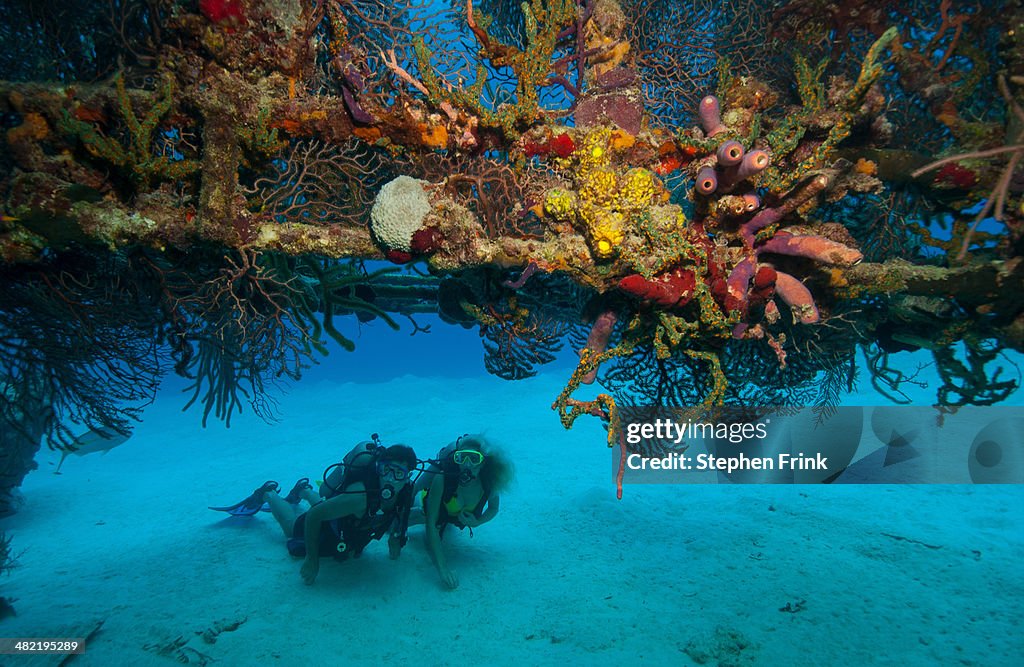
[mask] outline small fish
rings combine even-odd
[[[54,473],[58,475],[65,460],[71,453],[81,456],[93,453],[100,452],[104,454],[123,443],[130,438],[131,433],[123,434],[117,431],[108,431],[97,429],[92,429],[75,438],[70,447],[62,452],[62,457]]]

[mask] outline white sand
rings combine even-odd
[[[171,665],[178,657],[200,665],[205,655],[220,665],[397,664],[595,665],[614,664],[928,664],[1011,665],[1024,653],[1020,612],[1024,587],[1024,495],[1020,487],[626,486],[623,501],[615,501],[610,453],[597,420],[583,417],[572,431],[564,431],[549,406],[566,376],[559,372],[514,384],[485,376],[468,379],[403,377],[377,384],[303,382],[280,401],[281,423],[268,427],[247,412],[227,429],[217,423],[202,432],[195,409],[182,415],[183,396],[167,391],[149,408],[131,440],[105,456],[70,457],[59,477],[51,473],[59,454],[43,452],[41,469],[25,481],[26,506],[0,526],[13,537],[21,565],[0,583],[0,594],[15,598],[18,616],[0,622],[0,636],[60,636],[102,620],[103,627],[72,665]],[[315,477],[373,430],[388,442],[408,442],[424,458],[461,433],[483,431],[505,446],[517,463],[518,481],[495,521],[470,535],[450,530],[444,545],[462,585],[454,592],[444,591],[422,545],[422,526],[410,530],[410,543],[397,562],[388,561],[385,543],[372,543],[360,560],[338,563],[323,559],[315,586],[305,586],[271,515],[231,519],[205,508],[239,500],[268,478],[288,489],[299,476]],[[42,660],[0,655],[0,664],[47,664]],[[213,644],[199,636],[212,628]]]

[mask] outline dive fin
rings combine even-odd
[[[240,502],[230,506],[218,507],[208,507],[212,510],[226,512],[234,516],[250,516],[260,512],[264,506],[263,495],[269,491],[278,491],[279,485],[273,481],[268,481],[262,486],[254,491],[251,495]]]
[[[308,477],[303,477],[297,481],[288,495],[284,497],[284,500],[290,504],[295,505],[299,503],[302,498],[302,491],[313,488]]]
[[[292,505],[298,504],[301,499],[301,493],[303,490],[312,488],[308,478],[305,477],[298,480],[288,495],[284,497],[285,501]],[[264,502],[258,511],[265,512],[272,512],[269,503]]]

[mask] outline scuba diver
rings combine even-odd
[[[469,528],[472,537],[472,529],[492,520],[499,511],[500,501],[499,492],[506,489],[513,479],[514,471],[511,462],[500,453],[494,450],[482,436],[463,435],[454,442],[443,448],[416,481],[415,493],[422,498],[423,513],[414,513],[410,519],[411,524],[426,523],[426,545],[443,584],[448,589],[458,588],[458,578],[448,567],[440,542],[448,525],[455,525],[460,529]]]
[[[314,582],[319,570],[319,558],[329,556],[342,560],[359,557],[367,544],[388,534],[390,558],[397,559],[405,543],[412,498],[411,474],[419,464],[414,451],[405,445],[382,446],[376,433],[371,441],[361,442],[346,455],[343,461],[328,468],[318,494],[314,492],[307,478],[300,479],[286,497],[278,495],[279,485],[269,480],[244,501],[231,506],[209,508],[247,517],[265,509],[271,511],[286,537],[289,554],[305,559],[300,571],[303,581],[308,585]],[[309,511],[300,512],[300,499],[310,504]]]

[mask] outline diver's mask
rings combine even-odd
[[[459,481],[460,485],[466,485],[476,478],[475,470],[479,468],[483,463],[484,455],[476,450],[466,449],[455,451],[453,455],[453,462],[460,467]]]
[[[400,463],[391,461],[378,461],[377,466],[377,473],[380,480],[380,496],[382,500],[391,500],[395,495],[400,487],[403,487],[409,475],[408,469]]]
[[[475,467],[482,464],[484,456],[480,451],[468,449],[454,451],[453,460],[456,465],[467,465]]]

